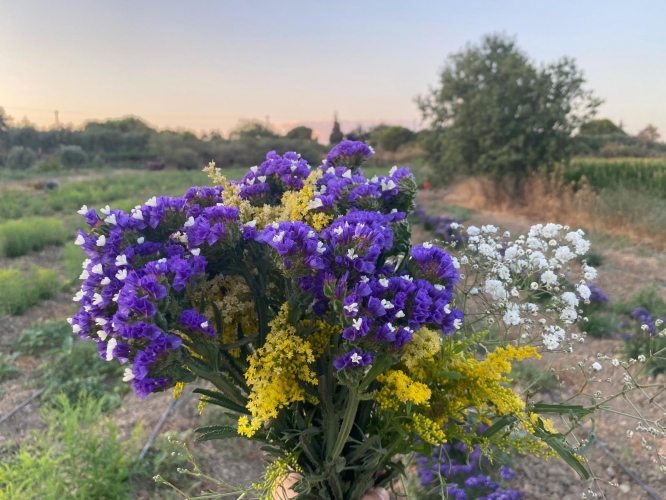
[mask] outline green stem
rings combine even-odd
[[[330,459],[335,459],[340,455],[345,445],[353,427],[360,399],[357,390],[353,388],[349,388],[349,398],[347,406],[336,442],[330,457]]]

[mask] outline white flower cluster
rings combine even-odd
[[[565,328],[575,323],[580,317],[579,303],[589,300],[591,293],[586,283],[596,278],[596,270],[585,264],[580,267],[578,279],[572,283],[568,281],[573,279],[571,266],[575,264],[575,259],[589,251],[590,245],[582,230],[572,231],[566,226],[551,223],[533,226],[527,234],[512,241],[508,231],[499,236],[499,228],[487,224],[480,228],[473,226],[467,228],[468,241],[459,258],[466,274],[461,281],[462,293],[472,300],[470,313],[486,317],[492,322],[520,332],[524,338],[539,342],[549,350],[559,349],[569,339],[583,341],[578,335],[568,336]]]

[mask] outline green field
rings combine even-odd
[[[580,181],[584,176],[592,188],[598,191],[607,188],[613,189],[622,188],[652,194],[662,198],[666,197],[666,158],[615,158],[611,159],[597,158],[574,158],[564,170],[564,179],[567,183]]]

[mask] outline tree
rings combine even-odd
[[[498,178],[510,177],[520,179],[533,169],[544,166],[549,167],[569,157],[573,132],[592,117],[601,101],[593,97],[592,93],[584,88],[585,79],[573,60],[565,58],[537,69],[518,48],[513,40],[501,35],[485,36],[480,46],[468,46],[465,50],[451,56],[441,75],[439,87],[417,101],[425,119],[431,123],[431,132],[424,143],[432,164],[439,174],[436,179],[444,179],[458,173],[470,175],[488,175]]]
[[[279,137],[279,135],[266,125],[259,121],[255,120],[251,120],[247,121],[242,121],[230,134],[230,140],[254,141],[265,138],[272,138]]]
[[[312,134],[313,130],[311,128],[304,126],[298,126],[288,131],[285,137],[288,139],[300,140],[305,141],[312,141]]]
[[[57,153],[58,158],[60,162],[65,168],[72,169],[79,168],[85,165],[88,161],[88,155],[80,146],[72,145],[60,146]]]
[[[329,138],[329,141],[332,145],[340,143],[344,138],[343,134],[342,134],[338,120],[337,111],[334,116],[334,123],[332,131]]]
[[[616,134],[621,135],[627,135],[620,126],[616,125],[609,119],[595,119],[581,125],[579,132],[580,135],[589,136],[608,135],[612,135]]]
[[[416,135],[410,130],[401,126],[390,126],[382,131],[378,136],[378,142],[382,149],[392,152],[395,152],[401,146],[413,140]]]
[[[15,170],[22,170],[30,168],[35,163],[37,156],[33,149],[20,146],[13,146],[11,149],[7,158],[6,164],[8,168]]]
[[[642,130],[636,136],[642,147],[646,149],[651,146],[658,141],[661,136],[658,132],[658,128],[650,124]]]

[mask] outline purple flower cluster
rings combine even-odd
[[[326,211],[335,205],[355,207],[361,210],[372,210],[387,214],[392,211],[405,212],[414,208],[407,203],[411,203],[412,196],[416,188],[416,184],[414,178],[407,168],[401,168],[393,167],[387,176],[376,176],[367,180],[359,169],[355,168],[355,164],[347,162],[348,156],[338,156],[333,166],[326,162],[318,168],[324,174],[317,182],[317,188],[316,195],[312,203],[312,209]],[[361,149],[368,146],[362,143],[351,143]],[[407,196],[401,197],[401,192]]]
[[[362,142],[348,140],[344,140],[333,148],[326,157],[324,164],[328,167],[335,167],[339,165],[344,165],[352,168],[360,166],[363,161],[371,156],[375,152],[368,146]]]
[[[268,226],[257,235],[256,241],[264,243],[273,248],[282,259],[286,269],[293,272],[297,276],[302,276],[313,270],[325,268],[323,256],[328,250],[325,244],[319,240],[316,232],[309,226],[299,221],[291,222],[274,223]]]
[[[97,342],[100,355],[107,360],[117,359],[122,363],[132,361],[130,380],[136,393],[142,397],[170,383],[169,377],[150,374],[154,364],[182,345],[182,339],[170,331],[164,308],[169,293],[181,293],[192,280],[205,275],[207,263],[205,258],[187,250],[185,243],[204,235],[204,239],[210,242],[211,232],[216,232],[220,238],[226,233],[216,225],[231,222],[237,215],[225,207],[209,206],[220,202],[221,188],[191,188],[183,198],[154,197],[128,214],[118,210],[102,209],[100,215],[94,210],[86,210],[83,215],[92,229],[89,235],[80,230],[75,241],[90,256],[84,263],[81,277],[83,281],[81,289],[74,298],[82,307],[70,320],[74,331],[84,338],[90,338]],[[189,332],[199,331],[207,335],[216,334],[211,328],[202,328],[200,321],[198,326]],[[173,236],[164,238],[162,234],[182,234],[180,241]]]
[[[310,167],[307,163],[298,153],[288,152],[281,156],[273,150],[266,155],[266,161],[259,166],[252,167],[238,184],[241,186],[240,197],[261,204],[265,203],[273,205],[279,203],[283,193],[288,190],[300,190],[304,185],[304,181],[310,173]]]
[[[489,475],[482,473],[482,469],[489,468],[490,462],[483,455],[478,445],[474,446],[472,450],[462,442],[456,441],[453,445],[447,444],[434,448],[432,454],[428,457],[417,454],[418,472],[421,486],[429,489],[439,484],[438,473],[447,481],[446,494],[449,498],[457,500],[517,500],[523,497],[523,493],[517,490],[503,488],[501,484],[491,479]],[[500,466],[499,473],[501,480],[506,482],[512,480],[516,475],[515,471],[504,466]]]
[[[655,320],[652,315],[647,309],[642,307],[638,307],[633,310],[630,314],[630,319],[639,327],[647,326],[646,333],[651,336],[655,336],[657,332],[657,328]],[[666,317],[660,319],[666,323]],[[628,326],[625,321],[623,326]]]
[[[298,287],[285,287],[283,279],[268,291],[267,287],[257,292],[261,276],[252,291],[264,295],[269,304],[279,304],[299,293],[298,301],[310,305],[315,316],[331,315],[342,326],[342,342],[333,365],[339,370],[367,367],[379,355],[394,353],[412,339],[413,333],[424,325],[450,336],[462,323],[462,311],[451,307],[453,286],[460,279],[452,258],[440,248],[420,246],[409,252],[406,212],[411,210],[415,184],[409,170],[393,168],[388,175],[367,180],[356,167],[372,152],[365,144],[346,141],[335,147],[322,169],[310,210],[325,210],[334,220],[319,233],[301,221],[276,222],[258,230],[255,224],[240,224],[238,208],[222,205],[222,187],[191,187],[183,197],[154,197],[127,213],[106,207],[99,212],[84,206],[80,212],[92,229],[87,233],[80,230],[75,241],[89,256],[81,276],[83,286],[74,298],[82,307],[70,321],[75,332],[98,343],[100,356],[133,364],[126,376],[140,397],[178,381],[170,378],[187,354],[181,343],[204,341],[221,333],[196,309],[203,301],[195,299],[200,283],[220,273],[241,275],[251,282],[254,270],[238,267],[254,265],[256,259],[269,263],[268,276],[295,279]],[[272,151],[261,166],[252,168],[239,183],[241,196],[256,205],[278,204],[286,190],[300,190],[311,169],[296,152],[279,155]],[[403,253],[403,265],[398,268],[394,257]]]
[[[467,239],[466,235],[461,232],[458,226],[462,220],[454,217],[443,217],[428,214],[422,206],[417,205],[414,211],[414,218],[428,231],[432,231],[438,239],[450,243],[465,243]]]

